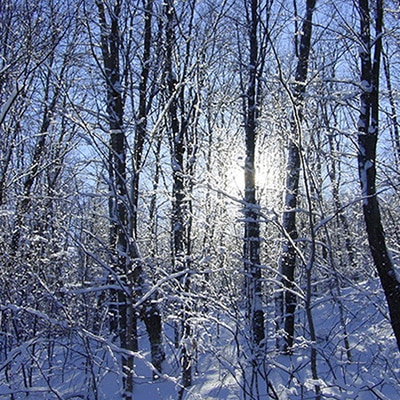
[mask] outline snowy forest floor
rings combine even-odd
[[[316,344],[318,381],[312,378],[310,363],[311,344],[309,340],[304,310],[299,306],[297,318],[297,333],[293,355],[284,355],[276,353],[276,337],[273,323],[266,314],[268,339],[262,356],[256,368],[252,368],[245,321],[240,312],[218,313],[208,310],[199,313],[192,319],[193,333],[192,349],[193,357],[193,386],[187,389],[184,400],[236,399],[302,399],[315,398],[315,385],[319,386],[322,399],[400,399],[400,358],[385,310],[385,304],[378,282],[371,280],[342,290],[341,297],[328,292],[313,298],[313,314],[318,340]],[[52,335],[39,335],[12,348],[5,359],[0,359],[0,399],[85,399],[92,400],[121,399],[121,377],[118,347],[106,339],[92,334],[81,326],[69,330],[69,336],[55,330]],[[134,400],[176,399],[180,380],[179,356],[173,344],[173,320],[165,319],[165,347],[167,355],[162,376],[153,382],[147,339],[141,326],[140,350],[135,359]],[[350,347],[346,350],[345,341],[346,333]],[[0,346],[6,346],[5,338],[1,338]]]

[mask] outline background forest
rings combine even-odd
[[[0,399],[69,399],[400,399],[400,281],[397,276],[400,251],[400,136],[398,118],[400,79],[400,3],[396,0],[72,0],[0,0],[0,374]]]

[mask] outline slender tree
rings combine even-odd
[[[360,112],[358,124],[358,165],[363,201],[363,211],[370,250],[387,300],[391,324],[397,341],[397,345],[400,351],[400,283],[387,247],[381,217],[376,185],[377,144],[379,132],[379,84],[382,47],[383,5],[383,0],[376,0],[373,5],[376,18],[371,17],[370,5],[368,0],[359,0],[358,4],[360,16],[360,60],[361,64],[360,75],[361,86],[360,103]],[[371,24],[372,20],[375,26],[375,38],[371,37]]]
[[[130,236],[136,239],[138,235],[138,212],[140,180],[140,173],[143,166],[143,156],[145,140],[148,136],[147,131],[147,115],[149,107],[149,90],[149,77],[151,70],[152,23],[153,11],[153,0],[148,0],[144,2],[144,20],[143,51],[139,83],[139,100],[138,109],[136,115],[136,125],[133,152],[133,172],[131,194],[131,215]],[[141,304],[139,311],[140,317],[145,323],[151,347],[151,351],[152,363],[156,370],[161,372],[162,368],[162,363],[165,358],[163,346],[161,312],[157,304],[156,294],[155,294]],[[136,261],[134,272],[135,291],[136,299],[140,300],[145,293],[147,286],[147,278],[142,260],[138,257]],[[156,371],[153,376],[158,376]]]
[[[193,356],[190,344],[192,331],[190,319],[192,308],[187,299],[187,295],[190,291],[190,270],[192,266],[192,205],[193,175],[196,162],[197,142],[198,106],[199,96],[196,87],[188,88],[189,82],[193,82],[196,69],[196,59],[193,52],[192,37],[194,28],[195,2],[191,1],[182,8],[188,10],[188,19],[184,21],[178,18],[178,8],[175,0],[167,0],[164,6],[165,22],[165,84],[168,104],[167,119],[168,138],[170,146],[172,177],[171,243],[173,271],[178,274],[177,287],[183,300],[178,307],[179,320],[175,327],[175,345],[179,348],[182,374],[182,387],[179,393],[179,399],[183,396],[186,388],[192,385],[192,372]],[[178,33],[187,29],[187,33],[183,37],[183,50],[180,54]],[[181,63],[177,64],[177,58]]]
[[[245,157],[244,174],[245,194],[244,199],[245,203],[243,211],[245,221],[244,244],[244,263],[246,291],[247,311],[249,322],[252,345],[259,346],[265,337],[264,326],[264,314],[262,300],[262,272],[260,258],[260,235],[259,206],[256,195],[256,169],[255,164],[257,133],[258,132],[257,121],[259,109],[258,99],[259,101],[258,85],[261,72],[259,54],[258,32],[260,13],[258,0],[252,0],[246,3],[247,18],[249,38],[248,83],[243,103],[244,113],[245,141]]]
[[[110,246],[113,252],[112,259],[113,281],[121,286],[116,292],[116,298],[118,309],[112,327],[119,339],[120,345],[124,351],[122,358],[124,400],[132,400],[133,380],[133,352],[135,348],[137,332],[136,333],[135,311],[133,307],[133,291],[134,283],[132,273],[135,268],[135,262],[140,259],[134,239],[129,237],[129,206],[126,159],[126,137],[123,119],[124,107],[122,92],[120,62],[121,34],[119,26],[122,2],[119,0],[115,1],[112,9],[108,9],[102,0],[96,0],[97,5],[101,36],[101,48],[104,68],[103,72],[106,85],[106,107],[110,138],[109,143],[109,186],[110,194],[109,203],[110,225]],[[109,16],[109,23],[107,19],[107,9]]]
[[[296,45],[297,65],[291,95],[293,106],[293,114],[290,124],[291,131],[288,146],[286,183],[282,226],[285,232],[280,260],[280,269],[283,289],[278,298],[278,328],[284,330],[285,350],[289,351],[293,344],[295,323],[295,313],[297,301],[295,290],[296,252],[296,240],[298,236],[298,232],[296,220],[299,192],[301,161],[300,153],[302,149],[300,128],[303,117],[304,93],[305,95],[310,49],[311,51],[312,19],[316,0],[307,0],[305,14],[302,25],[300,38],[298,38],[300,32],[296,32]]]

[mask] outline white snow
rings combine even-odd
[[[224,309],[207,311],[211,317],[192,319],[193,333],[196,339],[188,348],[193,353],[193,386],[186,390],[185,400],[210,399],[267,399],[272,390],[282,399],[299,399],[311,397],[317,384],[324,398],[373,400],[377,398],[390,399],[400,398],[400,358],[390,326],[382,309],[383,299],[379,284],[374,280],[347,287],[343,290],[341,299],[344,309],[352,359],[348,361],[344,344],[344,332],[340,322],[337,302],[330,294],[321,292],[315,300],[313,312],[318,339],[316,344],[309,343],[307,329],[304,325],[305,316],[301,306],[297,316],[297,333],[293,356],[279,355],[275,349],[275,332],[271,321],[266,314],[268,335],[258,374],[253,374],[250,362],[251,358],[247,341],[247,328],[242,316]],[[40,334],[33,340],[16,344],[6,359],[2,359],[0,365],[0,398],[8,399],[13,394],[15,399],[95,399],[95,388],[98,400],[121,399],[121,379],[118,347],[108,339],[93,335],[82,329],[64,326],[58,334],[48,335]],[[140,325],[140,352],[135,355],[134,386],[134,400],[176,399],[179,388],[180,370],[178,364],[179,355],[173,345],[173,330],[167,317],[165,326],[167,359],[164,364],[163,376],[153,382],[148,343],[143,329]],[[318,381],[312,378],[310,367],[310,350],[312,345],[317,347],[317,359]],[[28,314],[35,315],[51,324],[50,320],[42,313],[21,307],[11,310],[21,316],[21,323]],[[32,384],[28,385],[23,376],[29,373],[32,377]],[[1,313],[7,312],[3,306]],[[245,398],[244,391],[249,392]]]

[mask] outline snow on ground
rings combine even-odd
[[[193,373],[193,386],[186,391],[184,400],[224,399],[228,400],[269,399],[290,400],[315,398],[315,385],[319,386],[322,399],[392,400],[400,397],[400,356],[387,318],[381,291],[377,283],[372,281],[357,284],[342,291],[340,298],[330,292],[314,299],[313,313],[318,339],[316,344],[318,381],[312,379],[310,360],[311,344],[308,339],[308,333],[304,310],[299,305],[295,348],[292,355],[281,355],[276,352],[273,324],[269,319],[268,326],[269,336],[263,356],[254,370],[249,364],[249,352],[246,342],[244,322],[223,316],[208,319],[203,316],[195,320],[194,332],[195,336]],[[61,399],[120,400],[121,377],[118,354],[112,344],[85,335],[77,329],[68,336],[36,337],[15,347],[0,362],[0,399]],[[180,371],[178,363],[179,356],[172,342],[173,335],[172,328],[167,324],[165,328],[167,357],[162,375],[157,381],[152,380],[147,339],[142,331],[140,345],[143,350],[135,359],[134,398],[138,400],[177,399]],[[344,343],[347,334],[349,349]],[[215,324],[219,318],[221,325]]]

